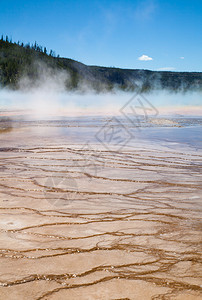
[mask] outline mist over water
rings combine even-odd
[[[29,117],[36,118],[45,118],[51,115],[65,116],[90,115],[119,115],[121,108],[127,104],[131,98],[138,94],[138,89],[141,90],[141,82],[134,83],[137,88],[137,92],[122,91],[115,87],[110,93],[103,87],[102,93],[90,90],[84,82],[80,82],[78,89],[75,91],[67,91],[67,87],[71,79],[69,73],[63,70],[53,69],[40,61],[35,61],[34,66],[37,71],[37,79],[30,78],[26,75],[21,78],[18,84],[18,90],[12,90],[5,88],[0,88],[0,111],[11,110],[20,110],[29,111]],[[159,115],[171,114],[194,115],[202,115],[202,91],[180,92],[171,92],[167,90],[160,90],[157,84],[154,81],[153,91],[141,94],[144,99],[139,101],[145,102],[159,111]]]
[[[91,92],[83,94],[76,92],[67,92],[64,90],[58,89],[53,85],[45,85],[33,88],[28,91],[13,91],[6,89],[0,89],[0,110],[19,110],[30,111],[33,117],[40,117],[57,114],[63,116],[92,115],[120,115],[120,109],[137,93],[115,91],[112,93],[106,93],[98,94]],[[202,115],[202,93],[197,92],[181,93],[170,93],[166,91],[154,91],[143,95],[143,97],[157,109],[160,115],[172,114],[191,115]]]

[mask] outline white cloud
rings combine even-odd
[[[143,55],[139,57],[138,60],[143,61],[150,61],[154,59],[146,55]]]
[[[184,57],[180,57],[180,59],[184,59]]]
[[[163,68],[158,68],[157,71],[173,71],[177,68],[171,67],[161,67]]]

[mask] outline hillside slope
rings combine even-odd
[[[30,82],[34,83],[40,76],[41,70],[39,66],[42,65],[49,70],[49,76],[54,75],[56,71],[68,72],[68,80],[65,81],[65,86],[67,90],[81,90],[90,89],[100,92],[109,91],[115,88],[132,91],[138,89],[141,93],[155,89],[164,89],[172,91],[181,91],[202,90],[202,72],[180,72],[154,71],[134,69],[127,69],[111,68],[95,66],[88,66],[79,62],[66,58],[55,57],[52,51],[49,56],[46,50],[36,44],[33,46],[13,43],[7,40],[0,39],[0,85],[3,87],[8,87],[14,89],[20,89],[20,79],[25,76]]]

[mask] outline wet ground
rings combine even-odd
[[[167,122],[165,127],[159,126],[135,128],[114,120],[109,125],[107,120],[92,120],[87,125],[71,123],[65,125],[61,120],[57,124],[40,122],[16,124],[2,130],[0,137],[0,293],[0,299],[87,299],[133,300],[156,299],[202,299],[201,263],[201,160],[202,156],[200,124],[172,127],[177,124]]]

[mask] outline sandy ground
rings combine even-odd
[[[200,151],[177,150],[152,146],[148,143],[131,147],[127,146],[120,151],[115,145],[111,151],[103,145],[84,146],[67,138],[56,136],[38,135],[27,129],[1,133],[0,157],[0,299],[14,300],[43,299],[84,299],[88,300],[99,299],[121,300],[172,299],[181,300],[202,299],[201,286],[201,214],[201,159],[202,155]]]

